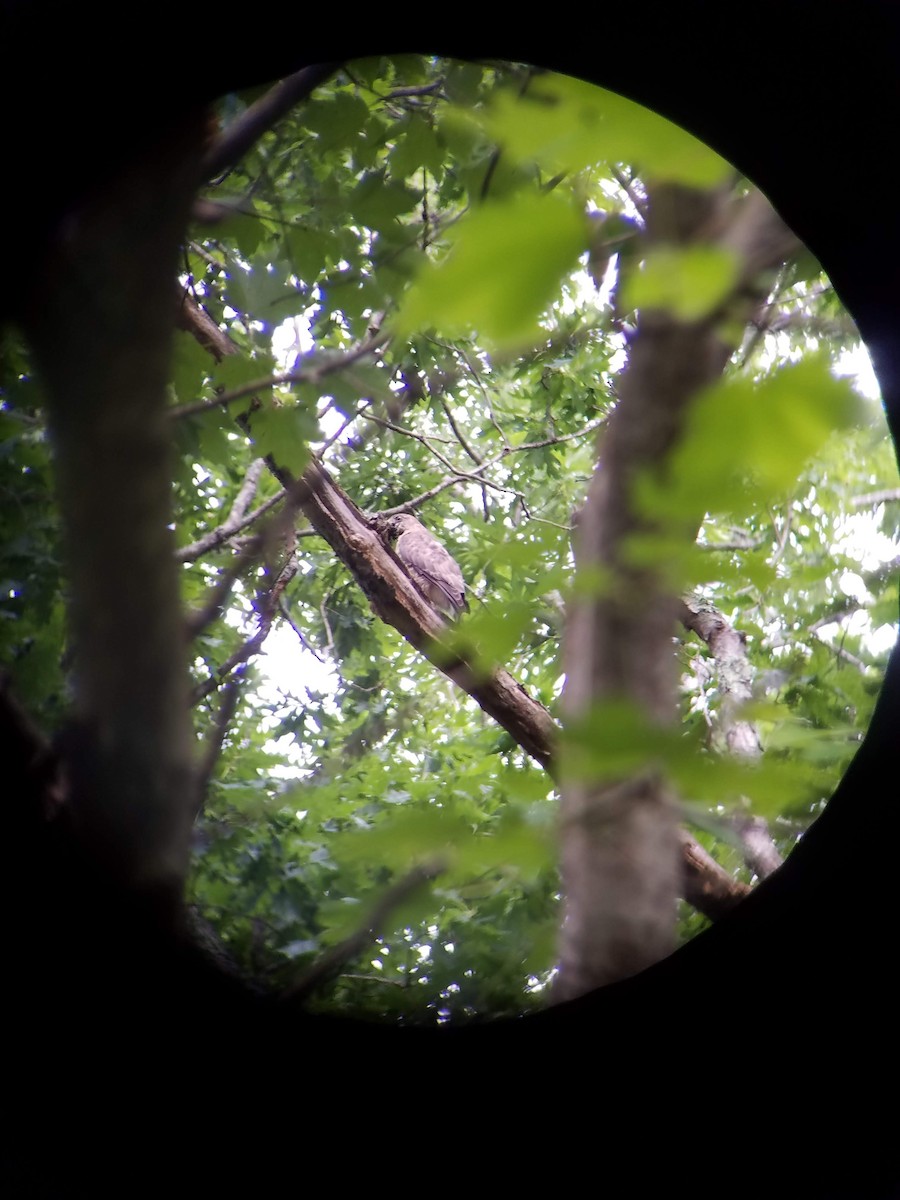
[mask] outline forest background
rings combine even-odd
[[[748,183],[692,139],[616,96],[524,67],[411,58],[365,60],[332,72],[234,162],[215,164],[182,259],[180,314],[169,418],[176,433],[175,550],[190,627],[195,730],[202,753],[189,892],[198,919],[237,970],[267,988],[299,990],[313,1005],[407,1020],[453,1021],[546,1003],[561,954],[569,953],[576,992],[631,970],[597,947],[560,945],[561,893],[611,930],[657,877],[639,857],[632,877],[616,882],[614,913],[565,865],[586,841],[559,818],[556,724],[562,716],[563,639],[581,656],[573,613],[591,604],[615,610],[617,660],[568,722],[569,804],[584,782],[665,777],[670,789],[651,798],[679,829],[671,895],[653,896],[652,937],[630,929],[625,941],[639,964],[723,914],[778,863],[819,812],[857,746],[872,709],[895,619],[896,473],[878,405],[837,376],[859,339],[815,261],[781,229],[763,253],[732,231],[778,229]],[[22,343],[9,339],[3,381],[4,552],[0,651],[22,703],[51,730],[67,709],[71,650],[42,396]],[[321,497],[344,497],[369,516],[414,510],[454,554],[469,585],[471,613],[449,632],[423,611],[417,595],[380,582],[382,541],[359,548],[335,511],[328,539]],[[575,587],[571,526],[606,455],[607,479],[624,460],[633,464],[600,523],[607,546]],[[661,373],[640,425],[661,439],[616,459],[613,414],[634,410],[634,362]],[[677,335],[696,364],[699,332],[728,348],[720,363],[681,386],[662,342]],[[211,157],[252,119],[255,94],[229,96],[209,137]],[[260,665],[276,636],[295,639],[307,667],[292,680]],[[681,596],[681,633],[671,619],[662,637],[645,598]],[[332,482],[305,496],[294,484],[322,468]],[[658,682],[675,661],[674,687]]]

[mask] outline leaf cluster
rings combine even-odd
[[[276,126],[203,196],[219,216],[197,221],[184,248],[182,285],[237,351],[218,360],[186,332],[176,334],[171,386],[175,544],[187,548],[264,507],[267,513],[182,563],[185,611],[198,613],[225,589],[191,647],[198,755],[210,754],[211,775],[197,827],[190,895],[246,972],[273,985],[290,983],[362,924],[381,893],[419,864],[440,858],[443,872],[389,915],[364,953],[349,958],[313,1003],[398,1019],[457,1020],[538,1003],[552,972],[559,903],[553,782],[373,611],[331,548],[296,519],[277,525],[283,484],[266,468],[247,484],[260,458],[298,476],[315,453],[364,512],[415,510],[460,562],[473,610],[455,635],[481,670],[499,662],[553,713],[558,710],[565,603],[575,583],[571,536],[624,360],[635,309],[673,307],[686,322],[709,313],[732,283],[730,262],[697,253],[642,257],[643,204],[655,179],[701,188],[725,185],[734,173],[709,150],[620,97],[513,65],[461,63],[413,56],[353,62]],[[857,339],[828,284],[812,261],[792,264],[777,281],[758,327],[748,330],[722,384],[701,398],[667,477],[638,484],[657,531],[629,551],[652,562],[670,554],[666,522],[698,521],[698,544],[672,564],[672,585],[701,597],[743,633],[766,761],[752,770],[723,759],[716,742],[725,693],[707,648],[685,632],[677,645],[683,668],[682,723],[663,746],[621,706],[601,713],[569,739],[598,771],[663,764],[678,784],[699,838],[735,877],[750,877],[725,817],[746,809],[766,817],[784,853],[819,810],[866,729],[884,663],[880,626],[894,620],[888,568],[899,538],[896,501],[853,500],[897,484],[880,413],[833,370]],[[0,380],[0,658],[25,702],[53,727],[66,696],[65,606],[50,462],[39,392],[20,346],[8,344]],[[606,267],[592,283],[597,213],[606,215]],[[241,672],[243,692],[223,730],[224,686]],[[239,120],[250,97],[223,100],[222,123]]]

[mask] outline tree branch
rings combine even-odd
[[[447,627],[421,595],[400,562],[380,538],[370,522],[317,461],[312,462],[302,478],[307,498],[299,503],[313,528],[325,539],[359,584],[379,617],[395,628],[442,672],[465,691],[536,761],[554,775],[558,726],[550,714],[505,670],[498,668],[486,675],[458,657],[450,658],[440,645]],[[728,891],[720,867],[703,886],[697,886],[698,871],[693,867],[684,877],[684,898],[713,919],[727,908],[718,899]],[[189,297],[183,297],[183,324],[216,358],[239,352],[230,338],[207,318],[196,319],[188,312],[196,303]],[[507,448],[475,470],[474,474],[519,451],[553,443],[553,438]],[[290,475],[269,460],[271,470],[286,487],[293,485]],[[240,653],[242,662],[253,653],[258,641],[254,637]],[[598,419],[566,438],[581,436],[599,426],[603,419]],[[452,481],[432,490],[432,495],[456,482]],[[207,694],[216,684],[205,684],[202,693]],[[691,846],[697,844],[685,834]]]
[[[724,915],[749,893],[751,889],[747,884],[737,881],[717,863],[707,851],[682,827],[679,831],[683,874],[685,882],[682,895],[699,911],[714,920]]]
[[[359,929],[342,942],[326,951],[292,986],[280,994],[279,1000],[284,1003],[297,1003],[303,1001],[339,973],[342,967],[363,952],[382,932],[390,915],[420,889],[438,877],[445,868],[445,863],[439,859],[414,868],[383,893]]]
[[[441,395],[440,400],[441,407],[444,413],[458,442],[468,456],[476,465],[480,465],[483,461],[482,457],[474,450],[462,432],[445,397]]]
[[[309,97],[313,90],[332,76],[341,66],[339,62],[311,65],[300,70],[276,84],[257,100],[218,137],[205,155],[202,165],[202,177],[209,180],[237,164],[265,133],[295,106]]]
[[[258,486],[260,476],[266,468],[265,460],[259,457],[251,464],[226,520],[220,525],[195,542],[177,549],[175,553],[176,562],[191,562],[210,550],[217,548],[236,534],[251,525],[285,497],[284,489],[266,501],[248,516],[247,510]]]
[[[203,809],[207,792],[230,724],[235,713],[244,677],[239,676],[230,680],[223,691],[218,711],[212,728],[205,739],[200,767],[198,771],[196,816],[199,816]]]
[[[714,608],[693,601],[683,603],[679,617],[685,627],[694,632],[706,643],[716,662],[717,682],[722,699],[719,731],[729,754],[746,759],[757,759],[763,753],[756,726],[741,716],[741,708],[752,699],[753,668],[747,655],[745,641],[729,622]],[[728,821],[741,841],[746,865],[759,877],[763,878],[772,873],[784,861],[771,837],[766,820],[747,814],[739,814]]]
[[[855,507],[860,507],[900,501],[900,488],[895,488],[891,489],[885,489],[862,494],[852,497],[850,501],[851,505]]]
[[[177,420],[220,407],[226,407],[235,402],[285,384],[318,384],[331,375],[344,370],[354,363],[383,346],[390,338],[386,333],[365,340],[349,350],[326,360],[319,365],[298,371],[293,371],[262,377],[210,399],[170,409],[169,414],[171,419]]]
[[[263,592],[258,590],[254,603],[258,621],[257,631],[236,651],[216,673],[194,689],[191,703],[196,704],[217,688],[235,668],[246,662],[260,651],[270,631],[285,588],[297,572],[297,560],[293,551],[295,540],[290,524],[290,515],[306,488],[302,480],[291,486],[292,505],[273,522],[267,537],[261,537],[238,558],[252,560],[277,540],[291,540],[290,553],[271,587]],[[193,631],[216,607],[220,608],[240,570],[231,569],[214,589],[210,600],[195,618],[191,627]],[[247,561],[243,561],[241,569],[246,569]]]

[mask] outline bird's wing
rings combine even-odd
[[[456,562],[442,545],[422,526],[418,528],[408,528],[402,532],[396,544],[397,553],[419,585],[428,584],[423,589],[433,602],[440,605],[442,596],[454,611],[461,611],[468,608],[462,574]]]

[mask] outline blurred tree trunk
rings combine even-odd
[[[75,686],[74,720],[68,743],[69,815],[81,844],[112,874],[175,917],[187,866],[193,807],[192,740],[188,715],[186,648],[172,530],[170,431],[166,408],[174,311],[171,298],[179,245],[199,177],[205,119],[198,106],[133,153],[121,173],[88,192],[57,226],[33,269],[23,307],[23,324],[33,347],[47,400],[69,579]]]
[[[628,555],[636,535],[674,532],[638,511],[633,484],[642,474],[664,482],[667,458],[678,443],[687,412],[698,392],[721,375],[733,349],[726,330],[740,329],[764,299],[773,272],[796,247],[797,242],[758,191],[738,198],[729,186],[706,192],[669,185],[650,190],[644,234],[646,247],[707,245],[731,249],[739,265],[733,291],[713,313],[690,322],[659,309],[642,310],[629,346],[628,363],[620,379],[618,403],[602,435],[597,466],[576,528],[575,547],[579,573],[602,581],[572,601],[565,637],[566,686],[563,709],[570,724],[589,719],[594,705],[604,701],[629,701],[659,726],[673,722],[676,715],[676,678],[672,642],[679,602],[657,566],[636,565]],[[665,780],[652,770],[612,782],[568,775],[563,762],[561,867],[567,908],[560,939],[559,999],[568,999],[638,972],[674,949],[675,913],[680,881],[678,820],[674,796]],[[695,539],[700,514],[676,533],[687,543]]]

